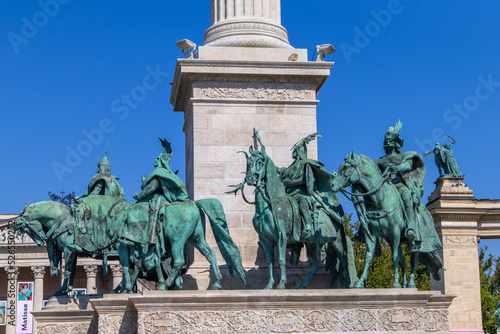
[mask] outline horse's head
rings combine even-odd
[[[359,182],[360,176],[358,166],[360,162],[360,156],[353,152],[344,158],[345,162],[340,165],[338,174],[333,177],[332,185],[332,189],[335,193],[346,187],[351,186]]]
[[[39,246],[44,246],[44,242],[45,234],[43,230],[43,227],[41,223],[35,220],[31,221],[28,214],[26,214],[26,209],[21,215],[21,216],[16,219],[13,228],[19,233],[17,234],[25,233]]]
[[[265,153],[263,153],[257,149],[250,148],[250,156],[244,152],[246,156],[247,160],[247,168],[245,181],[248,185],[255,186],[259,186],[266,176],[267,156]]]

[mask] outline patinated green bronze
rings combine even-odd
[[[432,216],[422,203],[421,198],[423,194],[423,182],[425,175],[425,166],[422,158],[416,152],[400,152],[404,142],[399,136],[402,125],[399,121],[395,128],[390,127],[384,138],[384,149],[387,155],[374,162],[368,157],[352,153],[345,158],[345,162],[340,166],[339,171],[333,182],[333,191],[341,191],[344,187],[352,186],[351,194],[361,225],[358,238],[366,243],[365,267],[362,275],[355,286],[363,288],[370,264],[377,248],[377,242],[380,237],[386,238],[391,245],[394,274],[393,288],[401,287],[399,280],[398,265],[405,271],[406,265],[401,250],[401,240],[408,240],[412,257],[412,268],[408,287],[415,287],[414,276],[419,257],[426,265],[436,280],[440,279],[439,269],[443,268],[443,263],[437,252],[442,246],[434,227]],[[403,277],[403,285],[406,285],[406,277]]]
[[[56,295],[68,294],[73,288],[77,257],[103,258],[103,270],[106,275],[108,258],[119,258],[123,268],[123,281],[114,291],[127,293],[134,290],[135,278],[140,277],[158,281],[160,290],[175,286],[182,288],[182,271],[185,267],[184,246],[188,240],[203,254],[212,265],[216,279],[213,288],[220,288],[221,276],[214,253],[205,241],[205,214],[207,215],[218,246],[226,262],[231,276],[234,270],[244,281],[245,277],[239,252],[228,231],[224,212],[221,203],[215,199],[207,199],[194,202],[189,199],[184,185],[180,178],[170,170],[169,164],[172,154],[171,145],[167,140],[161,140],[165,151],[156,159],[155,170],[147,177],[142,180],[142,191],[134,196],[137,201],[132,205],[125,200],[123,190],[118,181],[110,172],[110,164],[106,154],[98,163],[98,174],[90,181],[87,192],[75,199],[75,203],[70,207],[58,202],[50,201],[28,205],[16,222],[14,228],[29,235],[40,246],[47,245],[51,268],[51,274],[55,274],[63,251],[65,259],[64,283]]]
[[[211,289],[219,289],[222,277],[213,251],[206,242],[204,229],[205,223],[205,214],[207,215],[218,246],[227,264],[230,274],[233,275],[233,269],[245,281],[245,275],[242,265],[239,251],[229,233],[224,212],[221,203],[215,199],[208,199],[193,201],[188,198],[187,190],[182,181],[169,167],[172,151],[170,143],[166,139],[160,140],[165,150],[158,156],[154,165],[155,169],[148,177],[142,179],[142,191],[134,195],[135,202],[128,213],[127,217],[120,235],[118,250],[123,270],[123,280],[120,292],[130,293],[133,288],[133,283],[141,271],[144,275],[151,271],[155,273],[159,284],[157,289],[163,290],[172,287],[175,281],[178,288],[182,288],[182,279],[179,277],[185,264],[184,247],[187,240],[204,255],[210,263],[214,271],[216,280]],[[166,279],[162,261],[171,258],[171,268]]]
[[[434,150],[424,153],[424,158],[434,153],[435,157],[435,162],[439,172],[440,177],[461,177],[462,175],[459,169],[455,158],[451,146],[457,142],[454,139],[448,136],[444,135],[446,137],[452,140],[452,143],[441,145],[438,143],[436,143]]]
[[[121,223],[130,204],[126,200],[108,196],[101,196],[91,195],[81,200],[80,207],[84,206],[89,214],[83,222],[75,214],[73,209],[61,203],[53,201],[38,202],[27,206],[23,211],[20,218],[16,219],[14,228],[19,231],[27,233],[35,242],[39,246],[46,244],[49,257],[51,274],[57,274],[57,270],[63,251],[65,261],[64,278],[63,285],[54,295],[65,295],[72,291],[76,265],[77,257],[90,257],[103,259],[103,269],[106,274],[108,258],[118,258],[114,245],[116,241],[116,236],[121,227]],[[85,233],[79,226],[85,226]],[[98,238],[93,236],[101,233]]]
[[[235,187],[230,193],[236,193],[241,189],[244,200],[248,203],[255,205],[255,215],[253,219],[253,225],[259,236],[260,244],[265,251],[269,268],[269,281],[265,289],[272,289],[274,285],[274,246],[278,246],[279,261],[281,276],[277,289],[284,289],[286,281],[286,247],[292,248],[292,264],[296,264],[301,248],[306,245],[310,268],[307,276],[297,288],[305,288],[317,270],[321,259],[321,251],[326,251],[327,256],[334,256],[335,260],[326,262],[334,264],[331,272],[339,276],[342,287],[350,287],[357,280],[351,241],[345,236],[341,219],[343,211],[336,194],[331,191],[331,179],[321,163],[307,158],[307,143],[316,138],[318,134],[311,135],[300,141],[293,149],[294,163],[287,168],[277,169],[268,155],[258,133],[254,130],[255,145],[250,148],[250,155],[243,151],[247,157],[247,168],[245,181]],[[255,202],[251,203],[246,199],[243,190],[245,184],[255,187]]]
[[[54,295],[63,295],[72,291],[77,257],[90,257],[103,259],[103,274],[107,275],[107,258],[118,259],[118,255],[115,244],[127,211],[130,205],[124,197],[123,189],[115,176],[111,175],[110,164],[106,154],[98,163],[98,174],[90,181],[87,192],[80,196],[75,198],[75,203],[70,206],[54,201],[48,201],[31,204],[24,209],[21,215],[16,221],[14,228],[21,232],[25,232],[40,246],[46,244],[49,257],[51,275],[57,274],[58,265],[64,252],[65,265],[63,285]]]

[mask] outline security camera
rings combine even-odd
[[[317,61],[324,61],[325,56],[331,54],[335,52],[337,50],[330,44],[320,44],[322,45],[317,45],[316,48],[318,54]]]
[[[185,58],[193,59],[194,56],[193,56],[197,46],[195,43],[187,39],[183,39],[183,40],[178,41],[175,43],[178,48],[181,49],[183,54]]]

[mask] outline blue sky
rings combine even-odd
[[[108,142],[113,174],[119,176],[129,201],[140,188],[140,176],[150,173],[156,156],[161,150],[157,137],[165,137],[173,143],[174,157],[171,165],[184,178],[184,152],[183,115],[172,111],[169,99],[176,59],[182,56],[174,42],[186,37],[202,46],[204,33],[210,24],[210,0],[172,1],[118,1],[112,2],[71,0],[5,1],[0,2],[0,112],[1,118],[0,213],[15,213],[21,211],[25,204],[48,199],[47,192],[72,191],[83,193]],[[500,198],[496,169],[500,164],[499,144],[500,104],[500,4],[497,0],[469,1],[462,0],[422,1],[401,0],[343,1],[308,1],[282,0],[282,24],[288,31],[291,45],[298,48],[308,48],[310,58],[317,44],[332,43],[338,51],[326,59],[335,62],[329,79],[319,94],[318,127],[325,134],[319,140],[319,158],[330,171],[335,170],[352,149],[376,159],[383,154],[382,141],[385,131],[399,119],[403,122],[404,148],[422,153],[436,141],[447,143],[440,133],[456,138],[455,155],[467,184],[478,198]],[[433,182],[439,174],[430,156],[427,161],[426,199],[434,188]],[[133,92],[146,92],[137,103],[122,102]],[[489,241],[491,251],[500,256],[500,247]],[[144,78],[153,72],[156,80],[148,82],[145,90]],[[353,211],[347,203],[345,211]]]

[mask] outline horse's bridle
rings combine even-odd
[[[347,195],[355,196],[359,196],[363,197],[370,196],[378,192],[386,181],[388,181],[388,176],[385,176],[378,186],[377,186],[373,189],[365,193],[354,193],[350,192],[343,188],[340,191],[348,200],[353,201],[353,199],[348,197]],[[344,163],[354,168],[360,177],[361,179],[361,173],[358,166],[354,162],[348,161]],[[348,177],[349,181],[353,172],[351,171]]]

